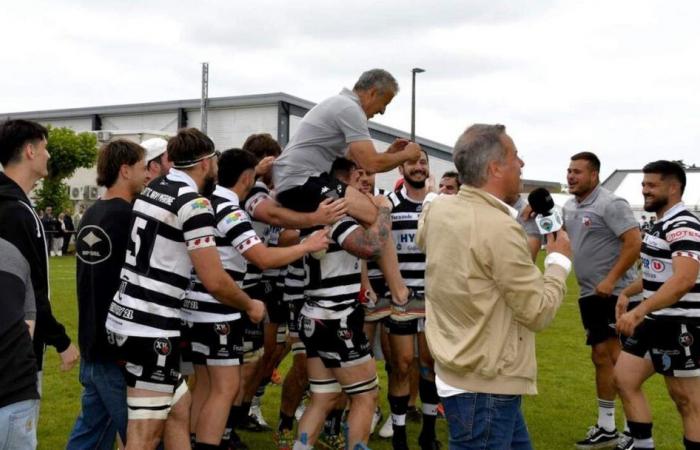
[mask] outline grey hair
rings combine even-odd
[[[354,91],[366,91],[376,87],[380,93],[385,93],[390,91],[396,94],[399,90],[399,86],[396,80],[388,71],[381,69],[371,69],[363,73],[355,84],[353,88]]]
[[[503,161],[507,153],[501,142],[501,138],[505,133],[505,126],[498,124],[493,125],[487,124],[473,124],[458,138],[453,151],[453,161],[459,173],[461,183],[475,187],[482,187],[487,181],[488,164],[493,161]]]

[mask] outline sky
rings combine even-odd
[[[416,134],[451,147],[464,129],[472,123],[504,123],[525,163],[524,178],[564,182],[570,155],[587,149],[601,157],[603,179],[615,169],[637,169],[653,159],[679,159],[699,165],[700,111],[700,1],[604,1],[392,0],[202,1],[64,0],[4,2],[0,19],[0,113],[199,98],[202,61],[210,63],[209,96],[213,97],[284,92],[316,103],[352,85],[364,70],[377,67],[389,70],[398,80],[401,90],[377,122],[410,131],[412,67],[427,70],[416,78]]]

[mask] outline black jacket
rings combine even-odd
[[[31,278],[36,300],[37,316],[34,337],[34,347],[38,365],[41,371],[44,347],[48,344],[55,347],[59,353],[67,349],[71,342],[63,325],[56,320],[52,313],[50,302],[50,292],[48,272],[48,258],[43,227],[28,198],[19,186],[3,173],[0,173],[0,237],[10,242],[20,251],[31,267]]]

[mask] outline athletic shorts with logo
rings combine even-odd
[[[406,321],[397,321],[388,316],[382,321],[389,334],[398,335],[416,335],[425,331],[425,317],[413,319]]]
[[[604,297],[595,295],[581,297],[578,302],[583,326],[586,332],[586,344],[592,346],[618,336],[615,326],[616,322],[615,313],[615,308],[617,301],[617,296]]]
[[[182,338],[188,342],[190,358],[192,364],[212,366],[234,366],[242,364],[244,351],[243,334],[243,323],[241,319],[214,323],[192,322],[186,322],[182,330]]]
[[[642,358],[650,358],[656,372],[665,376],[682,377],[700,377],[700,323],[670,319],[660,319],[647,317],[636,329],[633,335],[625,339],[623,349],[626,352]]]
[[[283,300],[283,287],[277,286],[274,280],[263,280],[262,283],[264,294],[263,299],[265,303],[270,323],[281,324],[286,324],[288,317],[288,311],[287,306]]]
[[[326,173],[322,173],[320,176],[311,177],[303,184],[277,194],[276,200],[285,207],[300,212],[314,212],[325,199],[332,199],[343,198],[347,189],[347,185]]]
[[[179,383],[181,376],[179,371],[180,359],[180,337],[161,337],[157,338],[149,337],[126,336],[107,330],[108,342],[114,346],[119,364],[124,367],[125,378],[127,386],[134,388],[173,394],[175,388]]]
[[[326,368],[333,368],[348,367],[360,364],[372,358],[372,351],[363,329],[364,321],[364,309],[358,305],[348,316],[338,319],[316,319],[308,317],[302,313],[300,317],[300,336],[306,348],[307,358],[320,357]]]
[[[289,333],[291,337],[299,337],[300,335],[301,326],[300,322],[301,318],[301,310],[304,304],[304,299],[300,299],[287,302],[288,312],[288,327]]]

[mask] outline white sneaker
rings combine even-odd
[[[257,421],[259,425],[265,428],[271,429],[270,427],[264,418],[261,409],[259,405],[252,405],[249,411],[249,415],[253,416]]]
[[[393,425],[391,415],[389,415],[384,423],[380,429],[378,434],[382,438],[390,438],[394,435],[393,429]]]
[[[375,410],[372,421],[371,426],[370,434],[373,434],[375,430],[377,425],[382,421],[383,415],[380,408],[378,406]]]

